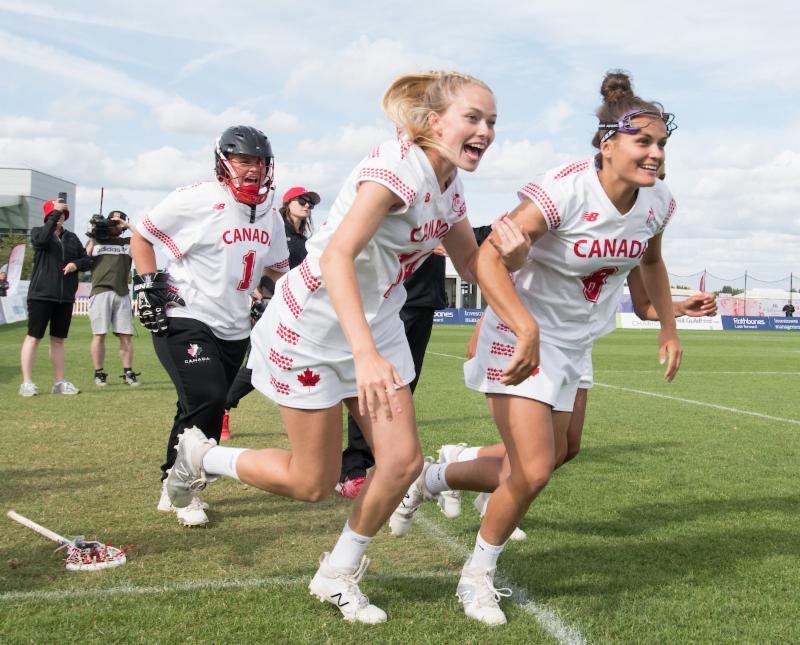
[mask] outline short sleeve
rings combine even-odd
[[[407,211],[410,206],[415,203],[424,180],[416,165],[413,153],[413,146],[405,141],[389,141],[373,149],[370,153],[356,168],[355,184],[357,188],[362,182],[370,181],[383,185],[399,197],[404,207],[396,209],[393,213],[401,213]]]
[[[268,215],[271,219],[271,225],[272,231],[270,245],[264,265],[268,268],[280,272],[285,272],[289,270],[289,252],[283,220],[276,210],[273,207]]]
[[[173,259],[181,260],[195,243],[202,230],[202,226],[196,208],[192,205],[197,202],[194,196],[200,186],[191,186],[173,192],[152,209],[137,225],[136,229],[141,235],[155,246],[160,247],[169,256]]]
[[[663,201],[662,212],[663,219],[660,224],[657,230],[657,235],[663,232],[676,211],[677,207],[676,201],[668,191]]]
[[[560,228],[571,211],[571,203],[577,194],[576,184],[581,181],[590,165],[590,160],[582,160],[553,169],[527,183],[517,192],[521,201],[527,198],[534,202],[543,214],[548,229],[553,230]]]

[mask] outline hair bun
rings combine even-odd
[[[611,70],[606,75],[601,85],[600,93],[606,103],[615,103],[623,99],[634,97],[631,80],[630,76],[622,70]]]

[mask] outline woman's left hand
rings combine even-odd
[[[682,358],[683,350],[675,329],[667,331],[661,331],[659,335],[659,362],[662,366],[666,361],[667,366],[664,377],[667,382],[671,382],[679,370]]]
[[[508,215],[504,214],[497,219],[492,225],[493,234],[489,236],[488,240],[500,255],[503,263],[510,273],[516,271],[526,263],[531,244],[531,239],[528,233],[519,227]]]
[[[64,275],[77,271],[77,266],[74,262],[70,262],[65,265],[65,266],[63,270]]]

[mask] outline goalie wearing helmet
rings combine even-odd
[[[215,181],[198,183],[175,190],[136,225],[130,251],[138,274],[134,279],[139,319],[152,334],[155,352],[177,389],[177,409],[167,444],[166,460],[162,467],[162,483],[174,463],[177,438],[187,427],[197,426],[218,442],[228,389],[237,373],[247,348],[250,331],[250,294],[263,275],[275,281],[288,269],[288,251],[282,219],[272,205],[274,160],[269,140],[259,129],[238,125],[225,130],[215,144]],[[208,523],[205,506],[196,497],[190,505],[177,511],[179,521],[186,526],[200,526]],[[169,512],[174,510],[163,488],[157,510]],[[157,269],[156,248],[166,263],[164,271]]]

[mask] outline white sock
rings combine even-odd
[[[349,522],[346,522],[343,530],[335,546],[329,555],[328,562],[332,567],[344,569],[354,569],[358,566],[363,555],[367,547],[374,538],[358,534],[351,530],[349,526]]]
[[[478,452],[482,447],[465,447],[458,455],[456,461],[459,462],[470,461],[478,458]]]
[[[240,481],[236,468],[236,465],[240,456],[246,449],[222,447],[216,446],[207,451],[203,458],[203,468],[207,473],[215,475],[223,475]]]
[[[425,480],[425,487],[431,494],[436,495],[444,491],[450,490],[450,488],[446,481],[445,474],[448,464],[431,464],[426,471]]]
[[[501,545],[492,545],[483,540],[479,532],[476,539],[475,548],[471,557],[471,566],[484,569],[492,569],[496,568],[497,561],[504,548],[505,544]]]

